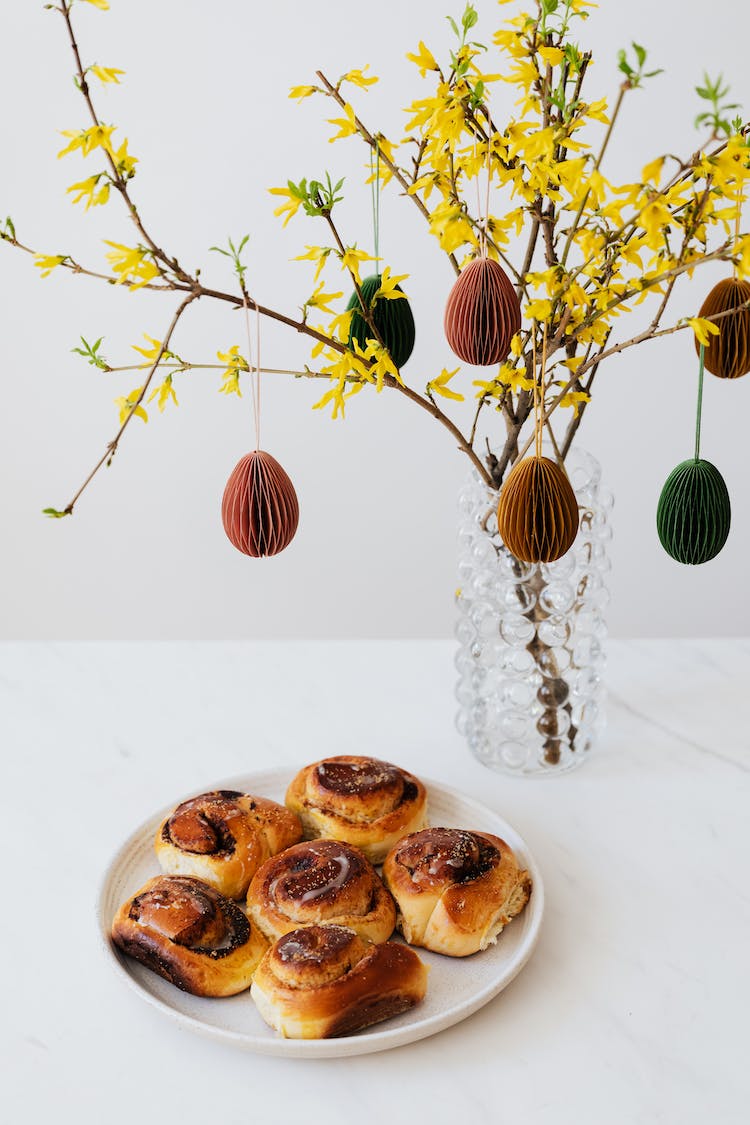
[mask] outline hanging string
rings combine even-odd
[[[542,441],[545,423],[545,392],[544,383],[546,371],[547,335],[547,321],[545,321],[543,327],[542,355],[540,368],[539,383],[539,399],[538,450],[538,456],[542,456]]]
[[[700,458],[700,443],[701,423],[702,405],[703,387],[704,365],[705,346],[701,343],[700,348],[699,373],[696,420],[695,449],[694,459],[697,463]]]
[[[256,316],[256,334],[255,365],[252,361],[252,346],[248,299],[243,290],[243,305],[247,338],[248,354],[248,360],[256,442],[256,451],[260,450],[260,371],[261,367],[260,348],[260,313],[258,303],[254,301]]]
[[[373,227],[374,251],[376,272],[379,272],[378,265],[380,259],[379,248],[380,224],[380,155],[379,140],[375,137],[375,166],[373,170],[372,149],[370,156],[371,185]]]
[[[487,114],[487,158],[486,169],[487,175],[484,218],[484,256],[488,257],[488,243],[490,212],[489,213],[490,202],[491,160],[492,134],[489,116]]]
[[[538,391],[536,337],[537,322],[533,319],[532,324],[532,364],[533,386],[534,430],[535,454],[537,458],[541,458],[541,428],[539,424],[539,396]]]
[[[486,257],[484,250],[486,245],[486,240],[484,237],[484,228],[482,220],[481,194],[479,173],[481,164],[478,164],[475,184],[476,192],[477,221],[479,236],[479,251],[481,257]],[[474,140],[474,160],[478,163],[478,144],[476,134]]]
[[[745,167],[744,158],[740,161],[737,182],[737,196],[735,220],[735,232],[734,230],[735,245],[739,241],[742,205],[742,193]],[[738,264],[735,256],[733,273],[736,280],[738,274]]]
[[[490,198],[491,164],[491,130],[488,122],[486,170],[487,174],[484,211],[482,208],[480,188],[480,171],[481,165],[477,168],[476,185],[477,207],[477,225],[479,229],[479,248],[480,256],[484,258],[488,257],[489,206]],[[475,160],[478,159],[478,149],[476,135],[474,141],[474,152]]]

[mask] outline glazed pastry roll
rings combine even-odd
[[[362,851],[329,838],[297,844],[265,862],[253,878],[247,896],[248,914],[270,941],[301,926],[330,923],[349,927],[361,937],[376,943],[385,942],[394,931],[396,914],[393,900]]]
[[[262,959],[254,978],[251,994],[264,1020],[287,1038],[312,1039],[343,1036],[399,1014],[420,1002],[426,993],[427,970],[414,951],[399,943],[372,944],[362,940],[349,928],[327,925],[297,929],[279,938]]]
[[[496,940],[503,927],[522,910],[530,896],[531,882],[528,872],[520,868],[512,849],[500,838],[487,833],[445,828],[430,828],[406,837],[390,852],[383,866],[383,877],[397,904],[397,927],[409,943],[452,956],[465,956],[484,949]]]
[[[183,802],[159,827],[155,840],[156,855],[162,869],[169,874],[194,876],[208,883],[229,897],[238,899],[244,896],[253,875],[266,859],[301,839],[302,829],[299,819],[285,807],[273,801],[231,790],[221,790],[203,794]]]
[[[426,825],[426,789],[415,776],[389,763],[374,758],[344,755],[330,758],[309,765],[298,773],[287,790],[286,805],[300,817],[306,838],[327,837],[345,842],[361,849],[372,864],[380,864],[392,846],[404,835]]]
[[[267,942],[237,904],[210,886],[193,877],[160,875],[150,880],[130,899],[120,907],[113,922],[112,939],[117,947],[184,991],[203,997],[217,997],[233,995],[248,988],[255,970],[267,946]]]

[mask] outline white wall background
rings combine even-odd
[[[310,411],[321,385],[270,377],[265,380],[264,445],[282,461],[299,489],[301,528],[290,550],[273,561],[250,562],[232,550],[220,529],[219,503],[226,476],[251,443],[250,402],[217,395],[218,374],[196,372],[179,380],[180,408],[132,425],[114,464],[86,493],[72,521],[46,521],[39,510],[65,504],[116,430],[114,398],[137,385],[136,377],[104,375],[70,354],[79,336],[103,336],[109,362],[124,362],[143,331],[158,337],[171,316],[175,298],[142,292],[132,295],[59,272],[43,282],[26,257],[0,244],[0,537],[0,632],[5,638],[446,636],[453,625],[455,497],[466,468],[447,433],[398,396],[362,393],[344,424]],[[312,290],[311,264],[290,261],[305,245],[327,242],[321,222],[300,216],[282,230],[266,187],[329,170],[348,179],[340,217],[347,241],[369,242],[370,202],[360,178],[365,154],[356,139],[328,145],[330,105],[314,98],[298,106],[286,98],[289,85],[310,81],[317,66],[334,76],[369,61],[382,82],[355,100],[367,122],[398,138],[404,119],[399,108],[428,89],[404,57],[423,37],[436,51],[448,48],[447,0],[381,0],[377,7],[338,0],[249,4],[244,0],[114,0],[107,15],[80,3],[77,13],[83,60],[126,69],[124,85],[98,94],[103,117],[119,124],[141,164],[133,188],[144,218],[163,246],[226,288],[230,273],[208,245],[251,232],[250,289],[271,306],[292,311]],[[662,553],[654,529],[655,501],[668,470],[691,453],[696,373],[691,341],[683,333],[609,361],[580,435],[600,460],[617,498],[610,621],[615,635],[739,634],[750,631],[745,568],[750,549],[750,378],[732,384],[706,379],[703,452],[721,467],[733,495],[734,525],[724,554],[704,568],[681,568]],[[47,253],[70,252],[86,263],[103,264],[101,238],[133,243],[132,229],[116,202],[85,214],[65,197],[65,186],[95,170],[75,157],[57,162],[58,130],[89,124],[71,80],[71,61],[60,17],[27,0],[3,3],[0,139],[0,216],[13,215],[20,238]],[[750,14],[734,0],[714,0],[710,10],[693,0],[678,5],[605,0],[579,35],[596,52],[588,96],[616,92],[616,49],[636,38],[668,73],[630,96],[603,171],[624,182],[661,151],[689,152],[699,144],[691,123],[699,107],[692,89],[704,69],[724,72],[748,112],[746,45]],[[395,272],[407,272],[419,337],[406,374],[419,387],[453,360],[441,331],[442,309],[453,275],[410,204],[389,190],[383,200],[382,247]],[[203,362],[243,339],[238,314],[203,302],[186,317],[173,343],[180,353]],[[266,322],[263,355],[272,366],[299,366],[309,355],[303,340]],[[674,316],[695,311],[721,269],[678,287]],[[511,9],[479,0],[483,41]],[[514,92],[498,85],[494,105],[497,119],[509,111]]]

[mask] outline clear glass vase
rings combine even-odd
[[[458,586],[456,597],[459,613],[456,627],[459,710],[456,723],[474,755],[488,767],[515,775],[548,776],[573,769],[587,759],[604,725],[604,691],[602,679],[606,630],[603,613],[610,598],[605,581],[610,567],[607,550],[612,531],[607,519],[613,503],[612,494],[601,486],[601,467],[592,455],[573,447],[566,460],[566,468],[581,509],[580,531],[568,554],[552,564],[528,564],[515,559],[499,537],[496,514],[499,493],[487,487],[475,472],[460,493]]]

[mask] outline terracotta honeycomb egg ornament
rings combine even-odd
[[[256,336],[256,353],[254,366],[247,365],[250,375],[255,432],[255,450],[242,457],[233,470],[225,488],[222,501],[222,522],[228,538],[239,551],[254,558],[273,556],[285,550],[296,533],[299,517],[299,505],[295,489],[288,475],[276,459],[260,448],[261,363],[260,352],[260,309],[255,302]],[[246,296],[244,306],[249,358],[252,348],[248,301]]]
[[[513,337],[521,328],[521,307],[514,288],[502,267],[494,260],[483,256],[475,259],[462,270],[449,295],[444,316],[444,329],[449,346],[459,358],[470,365],[487,366],[503,362],[507,357]]]
[[[579,514],[577,499],[566,474],[553,460],[537,454],[519,461],[514,465],[501,490],[497,514],[499,534],[507,547],[518,560],[531,563],[547,563],[557,560],[569,550],[578,532]]]
[[[288,475],[275,458],[265,451],[256,450],[241,458],[229,478],[223,495],[222,518],[225,531],[232,544],[244,554],[257,558],[276,555],[287,547],[296,533],[299,516],[299,505],[295,489]]]
[[[705,356],[705,366],[713,374],[721,378],[734,379],[750,372],[750,282],[733,277],[721,281],[710,291],[699,312],[699,316],[710,318],[722,314],[714,323],[719,330],[719,335],[712,335]],[[696,351],[699,352],[700,346],[696,338]]]

